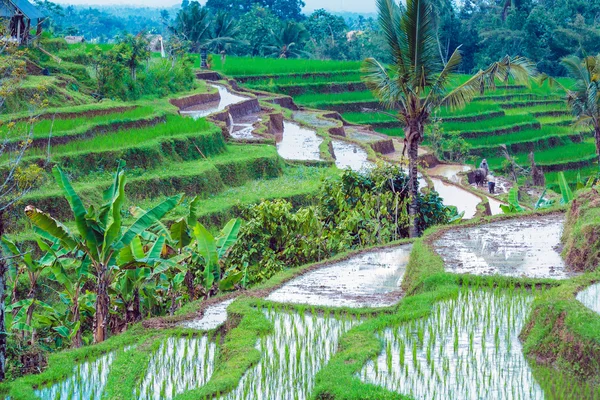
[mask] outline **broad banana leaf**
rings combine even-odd
[[[229,291],[235,289],[235,285],[243,280],[244,274],[241,270],[236,272],[232,272],[223,277],[223,278],[219,283],[219,290],[224,291]]]
[[[189,226],[186,219],[182,218],[177,221],[171,225],[170,231],[171,239],[177,243],[177,247],[181,249],[191,243],[192,239],[189,233]]]
[[[580,171],[578,171],[577,177],[577,181],[576,190],[579,190],[585,188],[585,185],[582,180]]]
[[[204,275],[205,286],[207,289],[211,287],[214,281],[215,277],[218,279],[220,271],[218,265],[218,256],[216,242],[211,233],[201,224],[198,222],[194,228],[194,234],[196,239],[198,252],[200,256],[204,259],[205,264]]]
[[[508,201],[510,206],[516,210],[513,212],[520,212],[524,211],[523,207],[519,204],[518,195],[518,190],[519,190],[517,186],[515,186],[509,191],[508,196]],[[503,210],[504,212],[504,208],[502,208]]]
[[[558,181],[561,192],[562,197],[561,202],[561,204],[567,204],[574,199],[573,193],[564,175],[564,172],[560,171],[558,175]]]
[[[119,241],[118,246],[125,246],[130,244],[134,237],[140,234],[154,224],[154,223],[162,218],[177,205],[182,196],[183,195],[177,195],[168,198],[157,206],[147,212],[136,220],[130,228],[125,231]]]
[[[59,240],[63,246],[71,250],[75,249],[78,245],[76,240],[65,226],[50,216],[32,206],[28,206],[24,209],[26,214],[33,224],[52,237]]]
[[[94,245],[97,245],[95,234],[89,227],[86,220],[87,211],[82,201],[75,191],[67,177],[59,166],[55,166],[53,169],[53,174],[57,183],[64,193],[67,200],[73,212],[77,228],[81,236],[87,241]],[[87,246],[92,247],[92,245]]]
[[[237,240],[238,236],[241,226],[241,219],[231,219],[221,231],[221,236],[217,240],[218,256],[218,260],[224,257],[228,250]]]
[[[200,199],[196,196],[190,201],[189,208],[189,212],[187,218],[187,222],[188,226],[194,226],[198,221],[199,216],[200,212]]]

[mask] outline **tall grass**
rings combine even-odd
[[[138,120],[151,115],[157,112],[151,107],[138,107],[130,110],[91,117],[81,117],[69,119],[46,119],[37,121],[32,124],[26,121],[18,122],[14,124],[6,124],[0,125],[0,135],[12,139],[16,139],[23,136],[27,132],[33,129],[33,138],[47,138],[52,132],[52,137],[68,135],[73,132],[80,132],[95,125],[108,124],[114,122]]]
[[[529,129],[509,134],[499,135],[483,135],[479,137],[464,139],[475,148],[482,147],[498,146],[504,144],[509,144],[525,142],[569,135],[573,135],[579,133],[572,128],[559,126],[542,126],[542,128],[538,130]]]
[[[254,87],[258,86],[262,87],[271,85],[282,86],[286,86],[326,83],[336,83],[357,82],[361,82],[361,74],[352,72],[350,73],[339,73],[328,76],[314,75],[306,77],[290,76],[284,76],[286,75],[265,79],[259,79],[250,81],[244,84],[249,87]]]
[[[63,145],[52,146],[50,150],[50,155],[53,156],[75,153],[85,153],[93,151],[96,152],[106,150],[111,150],[148,144],[155,139],[172,137],[196,133],[209,132],[214,126],[203,118],[196,120],[189,118],[176,115],[168,115],[165,122],[153,126],[134,129],[130,129],[120,130],[113,133],[100,135],[88,139],[73,141]],[[27,151],[27,156],[44,156],[46,153],[46,149],[32,148]]]
[[[511,115],[509,116],[505,116],[469,122],[446,122],[442,123],[443,129],[447,132],[453,132],[451,131],[459,132],[492,131],[521,124],[536,122],[536,119],[529,115]]]
[[[297,104],[317,106],[318,105],[336,104],[353,102],[370,101],[376,101],[376,99],[370,91],[356,91],[354,92],[346,92],[330,94],[305,94],[295,97],[294,99]]]
[[[262,58],[237,57],[228,56],[223,64],[219,55],[214,55],[212,68],[225,74],[233,77],[237,76],[256,75],[269,75],[299,73],[324,72],[349,71],[358,71],[362,61],[336,61],[330,60],[296,59]]]

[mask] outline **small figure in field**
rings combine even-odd
[[[490,194],[494,194],[495,192],[495,179],[493,175],[492,175],[488,177],[488,190]]]
[[[478,186],[482,187],[486,181],[487,183],[487,178],[489,171],[489,167],[486,159],[483,159],[478,169],[472,172],[469,177],[469,183],[474,183]]]

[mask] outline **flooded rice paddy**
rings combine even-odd
[[[464,212],[463,219],[470,219],[474,217],[477,211],[477,205],[482,201],[479,197],[472,193],[455,185],[447,183],[437,178],[431,178],[435,189],[443,200],[443,204],[457,207],[459,213]]]
[[[448,164],[439,164],[434,167],[427,169],[427,174],[431,176],[440,176],[446,178],[455,183],[460,183],[461,179],[459,175],[460,173],[470,171],[471,169],[468,165]]]
[[[254,139],[259,138],[253,134],[254,130],[254,125],[262,120],[259,114],[252,114],[250,115],[235,119],[231,118],[231,122],[229,132],[231,137],[235,139]]]
[[[592,285],[581,291],[577,295],[577,300],[581,302],[585,306],[595,312],[600,314],[600,283],[596,283]]]
[[[344,129],[347,137],[356,140],[363,142],[375,142],[387,138],[386,136],[368,130],[363,127],[345,127]]]
[[[208,330],[215,329],[227,321],[227,308],[236,298],[227,300],[208,306],[204,311],[204,313],[201,318],[193,320],[185,321],[180,324],[183,327],[201,330]]]
[[[51,386],[44,388],[35,391],[35,395],[43,400],[100,400],[104,391],[111,365],[115,357],[115,351],[102,356],[95,360],[82,363],[75,366],[72,375],[66,379]]]
[[[287,160],[299,160],[316,161],[321,159],[319,146],[323,142],[322,138],[318,137],[315,131],[303,127],[298,124],[288,121],[284,121],[284,129],[282,134],[276,134],[277,150],[281,157]]]
[[[136,400],[170,400],[180,393],[203,386],[211,377],[215,363],[216,345],[204,336],[202,337],[191,337],[169,338],[164,341],[156,352],[151,356],[146,374],[140,385],[134,392]]]
[[[474,292],[468,291],[462,292],[454,299],[443,301],[435,305],[430,317],[406,323],[396,328],[390,328],[380,333],[385,349],[376,360],[368,362],[360,373],[361,380],[375,384],[417,399],[544,399],[544,392],[536,382],[524,356],[518,336],[525,322],[533,297],[521,292],[495,291],[483,291]]]
[[[311,271],[287,283],[266,298],[272,301],[320,306],[357,307],[380,307],[394,305],[401,297],[400,285],[408,262],[412,245],[408,244],[391,248],[368,251],[338,262]]]
[[[316,127],[323,128],[337,127],[340,123],[332,120],[320,118],[318,113],[307,111],[297,111],[293,113],[293,119],[306,124]]]
[[[368,155],[366,151],[356,144],[338,140],[332,140],[332,145],[334,151],[335,163],[338,168],[343,169],[349,168],[355,171],[361,171],[373,167],[372,163],[368,161]]]
[[[181,111],[181,115],[187,115],[196,119],[208,116],[208,115],[225,110],[225,108],[233,104],[239,103],[245,100],[248,100],[248,97],[240,96],[231,92],[225,86],[210,84],[209,86],[217,89],[220,96],[220,100],[215,102],[200,104],[185,109]]]
[[[564,215],[553,214],[541,217],[530,217],[497,222],[471,227],[450,230],[442,235],[434,244],[436,250],[444,260],[447,271],[457,273],[469,273],[477,275],[501,275],[519,277],[564,279],[574,275],[567,268],[560,254],[560,238],[562,231],[564,219]]]
[[[275,324],[273,334],[260,338],[256,346],[262,355],[258,364],[246,372],[235,390],[217,399],[240,400],[275,399],[282,400],[302,400],[307,399],[314,385],[314,378],[318,371],[326,364],[337,349],[340,336],[355,325],[358,321],[347,316],[335,317],[331,315],[323,316],[307,313],[298,313],[270,310],[265,310],[266,317]]]

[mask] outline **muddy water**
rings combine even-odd
[[[293,113],[293,119],[312,126],[317,127],[329,128],[330,127],[335,127],[339,125],[339,123],[335,121],[324,119],[319,118],[319,114],[317,113],[306,111],[298,111]]]
[[[163,342],[157,351],[151,357],[146,375],[141,384],[134,392],[135,398],[140,399],[170,400],[177,394],[203,386],[211,377],[215,361],[216,345],[209,341],[205,336],[200,338],[169,338]]]
[[[468,191],[457,186],[445,182],[436,178],[431,178],[435,189],[443,199],[443,203],[446,205],[456,206],[459,212],[459,213],[464,211],[464,215],[463,219],[470,219],[474,217],[477,211],[477,205],[482,201],[479,197]]]
[[[524,218],[491,223],[469,228],[453,229],[447,232],[433,244],[436,250],[444,260],[447,271],[458,273],[469,273],[477,275],[500,275],[520,277],[564,279],[573,275],[567,269],[560,255],[560,239],[564,219],[564,215],[550,215],[542,217]]]
[[[517,292],[500,292],[479,291],[459,293],[458,298],[437,303],[428,318],[410,322],[393,329],[387,329],[379,335],[384,343],[384,352],[374,361],[370,361],[360,373],[361,380],[419,399],[544,399],[544,393],[536,381],[524,356],[518,336],[531,308],[532,296]]]
[[[254,124],[261,121],[260,115],[256,114],[252,114],[235,120],[231,119],[230,132],[231,137],[235,139],[255,139],[258,137],[253,134],[254,128]]]
[[[367,160],[368,155],[366,151],[359,146],[355,144],[339,140],[332,140],[332,144],[334,152],[336,166],[341,169],[350,168],[355,171],[366,170],[373,167],[373,164]]]
[[[346,136],[353,139],[363,142],[373,142],[382,140],[385,136],[379,135],[374,132],[368,131],[363,128],[351,127],[345,127]]]
[[[492,215],[496,215],[503,214],[503,210],[499,207],[505,203],[501,202],[492,197],[488,196],[488,200],[490,207],[490,208]]]
[[[432,168],[427,169],[427,174],[430,176],[441,176],[455,183],[460,183],[461,181],[460,173],[469,171],[471,169],[468,165],[439,164]]]
[[[63,381],[46,388],[35,391],[36,396],[43,400],[100,400],[104,391],[112,362],[114,361],[115,353],[111,352],[93,361],[82,363],[74,367],[72,376]]]
[[[321,159],[319,147],[324,140],[317,136],[315,131],[303,127],[293,122],[284,121],[284,129],[282,135],[276,135],[277,145],[277,150],[281,157],[288,160],[303,160],[316,161]]]
[[[353,319],[337,319],[330,316],[319,316],[314,314],[279,312],[272,310],[265,311],[266,317],[274,323],[274,330],[272,334],[260,339],[256,346],[262,355],[258,364],[249,370],[242,378],[236,390],[218,399],[243,400],[273,399],[288,400],[306,400],[314,386],[314,378],[318,371],[326,364],[337,349],[339,337],[358,322]]]
[[[190,116],[196,119],[205,117],[216,112],[222,111],[230,105],[239,103],[249,98],[237,95],[229,91],[225,86],[210,84],[209,86],[217,89],[220,95],[220,101],[211,103],[199,104],[181,111],[181,114]]]
[[[381,307],[395,304],[401,298],[400,284],[404,274],[412,245],[403,245],[392,248],[369,251],[318,269],[305,274],[291,281],[269,295],[266,300],[282,302],[323,306],[370,307]]]
[[[207,307],[204,312],[203,316],[199,319],[182,322],[180,325],[187,328],[202,330],[208,330],[215,329],[224,323],[227,318],[227,308],[235,299],[226,300]]]
[[[596,283],[581,291],[577,295],[577,299],[584,305],[588,308],[597,313],[600,313],[600,283]]]

